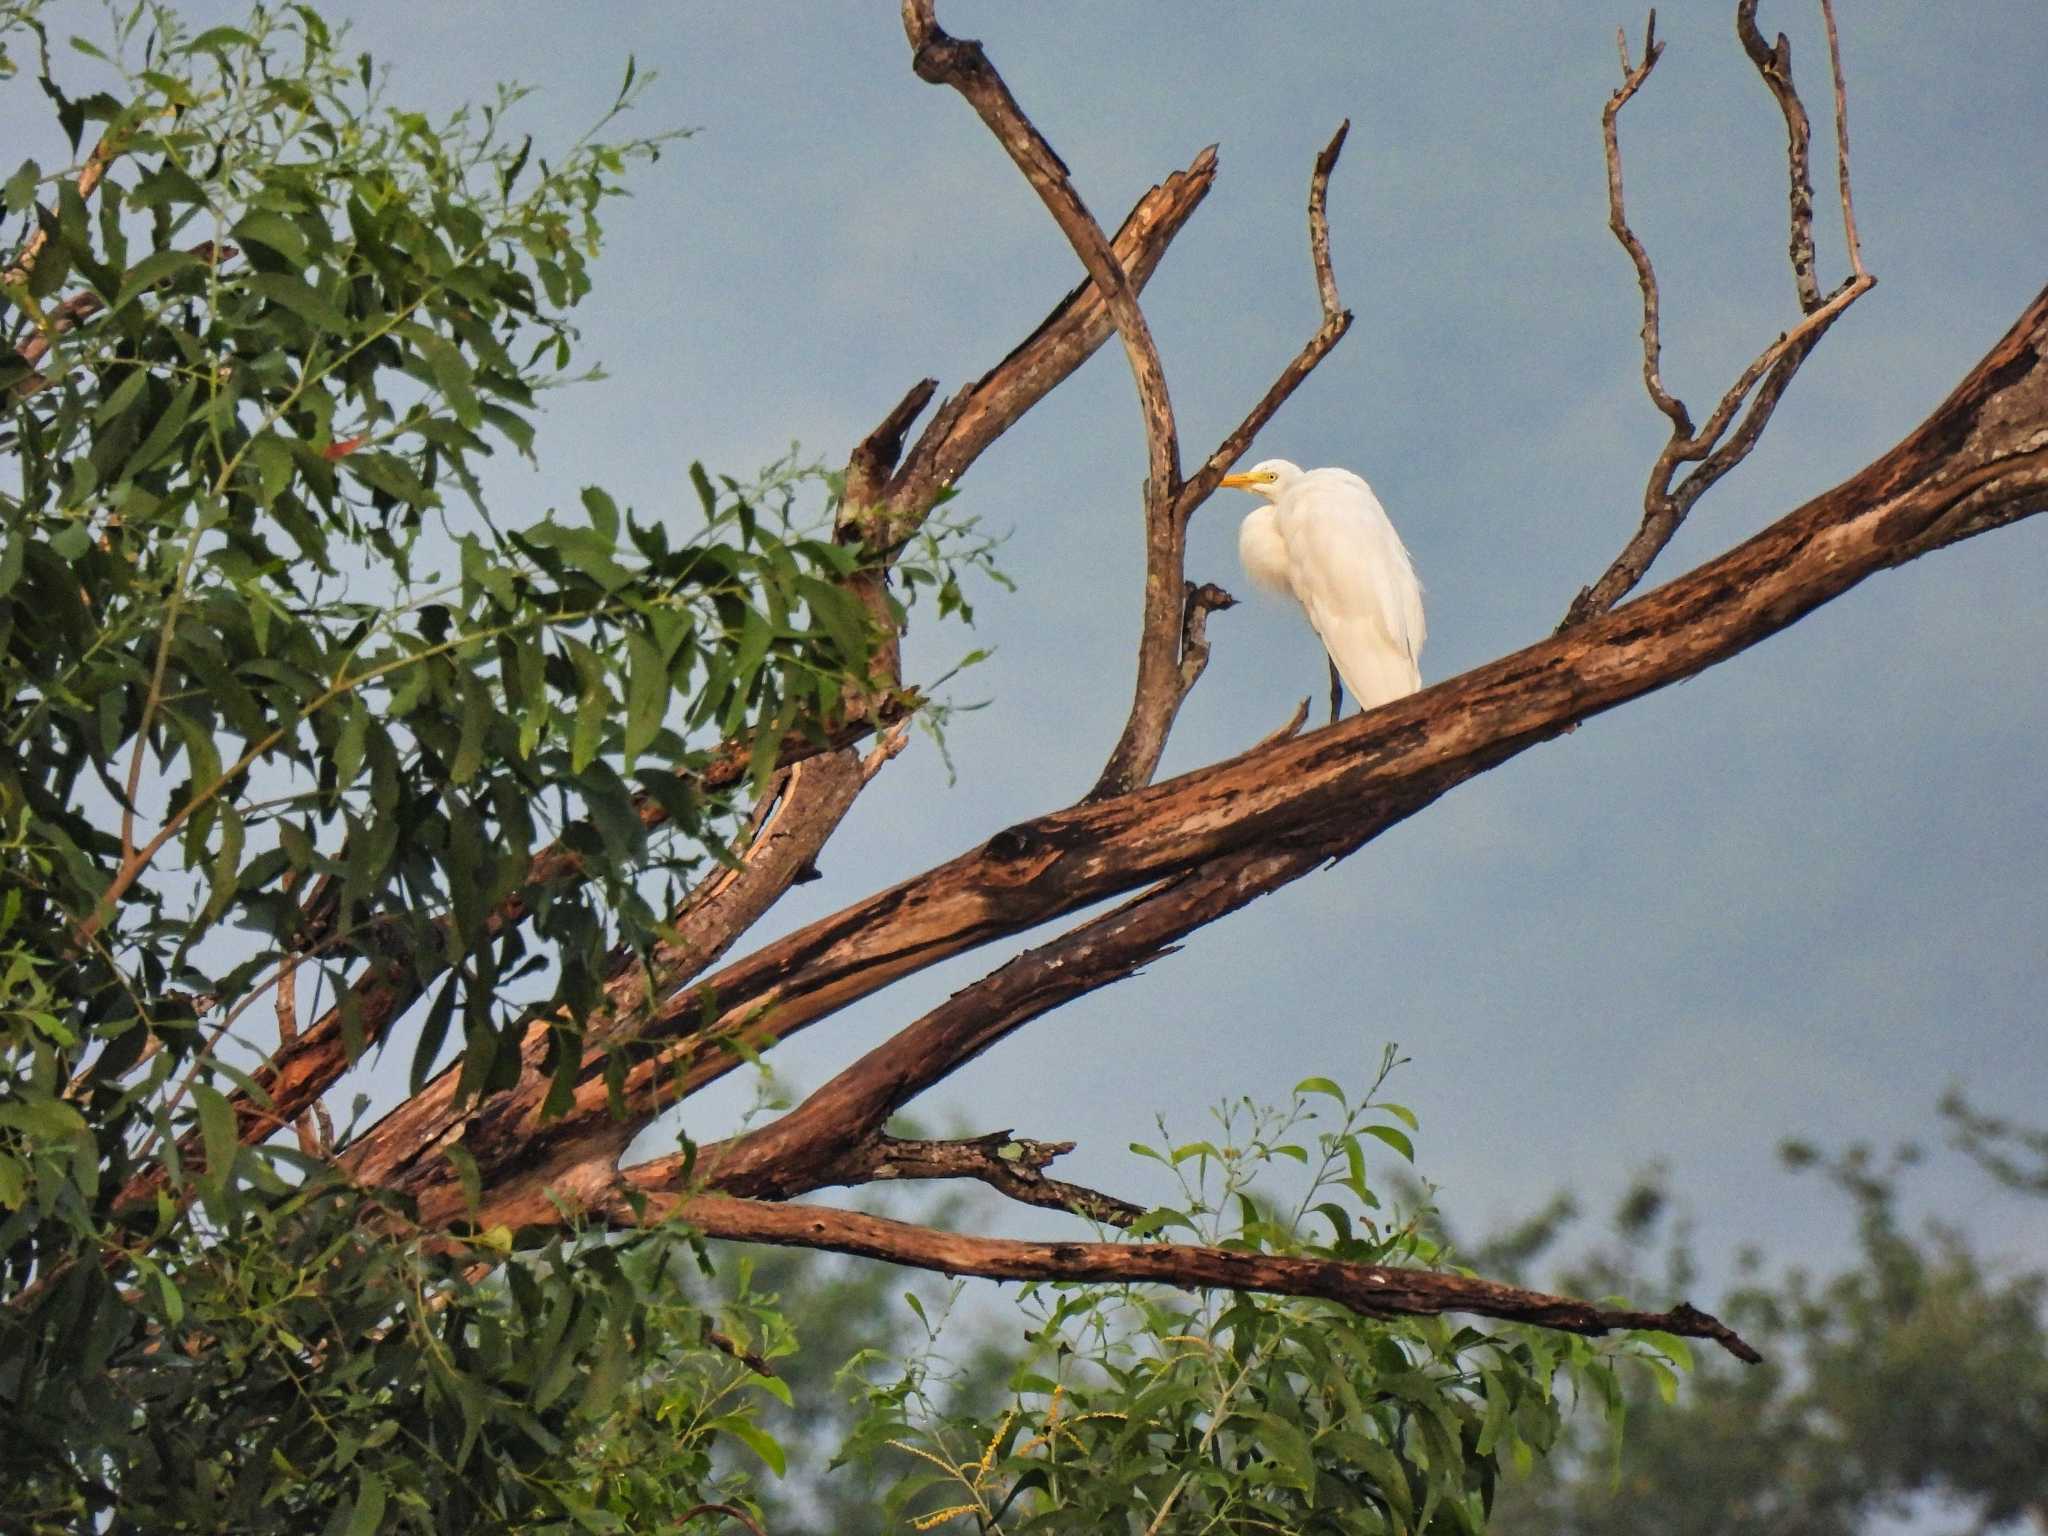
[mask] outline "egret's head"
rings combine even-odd
[[[1227,475],[1218,483],[1223,487],[1247,490],[1270,502],[1278,499],[1293,481],[1299,478],[1302,472],[1298,466],[1286,460],[1272,459],[1261,462],[1246,472]]]

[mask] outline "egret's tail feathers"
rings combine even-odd
[[[1365,623],[1332,627],[1333,632],[1322,637],[1341,677],[1361,710],[1368,710],[1420,690],[1421,682],[1418,665],[1405,651],[1396,651],[1387,644],[1377,625]]]

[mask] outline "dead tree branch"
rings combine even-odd
[[[898,1110],[1018,1029],[1065,1003],[1135,974],[1143,966],[1166,956],[1186,934],[1313,868],[1324,856],[1318,848],[1255,848],[1212,860],[1194,871],[1165,880],[1131,901],[1020,955],[955,995],[854,1062],[773,1123],[704,1152],[700,1159],[715,1187],[732,1193],[786,1199],[840,1182],[835,1171],[853,1149],[866,1145]]]
[[[1022,110],[976,40],[951,37],[937,24],[932,0],[903,0],[904,26],[913,51],[913,68],[922,80],[952,86],[969,102],[1038,194],[1100,291],[1124,345],[1137,388],[1147,445],[1148,472],[1143,495],[1147,559],[1136,691],[1129,721],[1094,794],[1118,793],[1150,780],[1181,695],[1185,533],[1176,511],[1182,486],[1176,424],[1163,368],[1136,294],[1105,236],[1071,183],[1066,166]]]
[[[1847,254],[1854,276],[1866,275],[1854,210],[1849,167],[1849,138],[1846,113],[1846,87],[1838,31],[1831,0],[1820,0],[1830,58],[1834,105],[1838,168],[1838,185]]]
[[[1115,331],[1103,294],[1090,277],[1073,289],[1028,338],[973,384],[942,406],[889,482],[884,509],[891,522],[878,522],[871,536],[880,544],[899,534],[902,521],[929,505],[939,491],[955,483],[980,454],[1063,381]],[[1112,243],[1112,251],[1133,290],[1142,290],[1170,244],[1213,185],[1217,165],[1214,147],[1204,149],[1184,172],[1173,173],[1139,199]]]
[[[934,390],[921,380],[867,437],[850,458],[844,527],[880,550],[902,544],[942,492],[1036,403],[1065,381],[1114,331],[1106,305],[1091,279],[1067,294],[1024,342],[942,408],[898,466],[902,438]],[[351,1061],[343,1021],[352,1015],[361,1041],[374,1044],[444,971],[433,961],[441,947],[431,941],[416,952],[392,931],[387,952],[356,981],[345,1004],[332,1008],[254,1075],[258,1091],[232,1094],[241,1140],[252,1144],[294,1118],[346,1073]],[[1142,287],[1213,183],[1216,161],[1211,148],[1141,197],[1120,228],[1114,249],[1132,284]],[[822,744],[797,733],[784,742],[783,764],[847,746],[873,729],[874,721],[856,714]],[[581,862],[565,842],[536,855],[526,890],[581,876]],[[703,773],[707,787],[727,787],[745,776],[752,742],[740,739],[719,749]],[[695,953],[713,958],[740,935],[736,914],[722,936],[699,932]],[[493,918],[490,933],[525,919],[528,897],[516,894]],[[884,722],[902,719],[919,701],[904,691],[875,712]],[[644,798],[638,802],[642,823],[651,829],[667,820],[666,810]],[[160,1172],[132,1183],[123,1200],[147,1195],[163,1182]],[[667,978],[671,987],[688,981],[685,975]]]
[[[1609,190],[1610,228],[1634,265],[1643,305],[1642,341],[1644,386],[1654,405],[1671,422],[1671,433],[1647,476],[1640,527],[1599,579],[1576,596],[1561,626],[1569,627],[1610,609],[1639,583],[1703,494],[1751,453],[1794,376],[1835,320],[1876,283],[1862,265],[1849,182],[1845,93],[1831,8],[1824,7],[1834,71],[1839,173],[1843,222],[1849,241],[1852,275],[1824,296],[1815,277],[1809,119],[1792,80],[1790,40],[1782,34],[1768,46],[1754,23],[1757,0],[1738,0],[1736,29],[1742,45],[1779,107],[1786,125],[1790,231],[1788,252],[1802,319],[1763,349],[1722,396],[1704,425],[1695,430],[1688,408],[1661,381],[1660,288],[1647,250],[1626,217],[1617,124],[1620,112],[1648,78],[1664,51],[1655,34],[1655,11],[1650,12],[1641,64],[1631,65],[1625,34],[1620,39],[1623,79],[1603,109],[1603,139]]]
[[[509,1100],[480,1105],[466,1122],[404,1107],[365,1136],[350,1158],[360,1176],[419,1196],[423,1211],[460,1200],[438,1146],[457,1130],[506,1200],[550,1185],[592,1194],[613,1176],[607,1157],[650,1117],[734,1066],[731,1040],[758,1051],[915,971],[1109,897],[1196,871],[1220,880],[1232,855],[1340,857],[1470,778],[1589,717],[1698,672],[1760,641],[1879,571],[2048,507],[2048,292],[1926,422],[1883,458],[1735,549],[1629,605],[1355,721],[1268,747],[1112,801],[1083,805],[1013,827],[951,861],[797,931],[658,1004],[633,1044],[635,1059],[621,1079],[620,1118],[598,1072],[559,1119],[538,1125]],[[981,1025],[930,1020],[968,1040]]]
[[[716,1195],[680,1197],[640,1188],[634,1202],[614,1195],[604,1211],[622,1225],[676,1217],[710,1237],[840,1252],[951,1275],[998,1279],[1156,1284],[1185,1289],[1252,1291],[1331,1301],[1368,1316],[1434,1316],[1457,1311],[1597,1337],[1617,1329],[1651,1329],[1715,1342],[1737,1358],[1755,1364],[1762,1359],[1740,1336],[1713,1317],[1686,1304],[1663,1313],[1603,1309],[1582,1301],[1446,1272],[1167,1243],[1041,1242],[963,1236],[855,1212],[792,1204],[769,1204]]]
[[[621,965],[567,1075],[545,1071],[559,1034],[545,1019],[528,1030],[517,1087],[469,1101],[452,1069],[375,1125],[339,1159],[355,1179],[411,1198],[421,1223],[544,1227],[595,1212],[618,1224],[676,1217],[715,1237],[831,1249],[962,1275],[1230,1287],[1323,1298],[1373,1314],[1468,1311],[1579,1331],[1648,1326],[1710,1339],[1751,1360],[1747,1346],[1703,1313],[1622,1313],[1459,1276],[1167,1244],[1037,1243],[963,1236],[786,1202],[819,1188],[912,1178],[977,1180],[1022,1203],[1128,1223],[1136,1206],[1044,1174],[1069,1145],[993,1135],[933,1142],[888,1136],[889,1116],[1011,1033],[1066,1001],[1133,975],[1197,929],[1365,843],[1458,785],[1588,718],[1733,656],[1881,570],[2048,508],[2048,291],[1924,424],[1883,458],[1717,559],[1614,612],[1701,493],[1750,451],[1792,375],[1835,318],[1871,284],[1855,244],[1838,45],[1826,0],[1851,278],[1826,297],[1814,285],[1804,113],[1791,86],[1789,47],[1751,49],[1755,0],[1741,0],[1737,24],[1788,122],[1794,270],[1803,319],[1759,354],[1699,429],[1661,382],[1657,279],[1624,211],[1616,118],[1662,56],[1652,28],[1604,114],[1612,228],[1635,264],[1644,301],[1644,382],[1673,429],[1650,484],[1643,530],[1557,636],[1325,732],[1271,737],[1251,752],[1159,785],[1151,782],[1176,712],[1207,658],[1206,620],[1229,595],[1184,579],[1185,529],[1194,509],[1348,327],[1330,264],[1325,201],[1345,129],[1318,156],[1308,197],[1321,327],[1193,479],[1182,483],[1171,404],[1136,294],[1214,178],[1213,153],[1148,192],[1110,242],[977,44],[942,32],[928,0],[901,0],[917,73],[966,96],[1038,192],[1090,274],[1035,333],[906,440],[937,388],[919,381],[852,452],[838,535],[882,556],[855,580],[890,647],[857,711],[859,732],[783,772],[740,869],[716,872],[685,899],[652,961]],[[1089,801],[1012,826],[949,861],[708,971],[803,871],[898,741],[887,737],[862,762],[850,747],[901,694],[883,584],[888,559],[981,452],[1114,332],[1124,338],[1148,432],[1147,589],[1138,688],[1126,734]],[[620,1169],[622,1152],[652,1118],[767,1047],[916,972],[1123,895],[1123,904],[1046,938],[901,1029],[772,1124],[681,1156]],[[283,1044],[238,1108],[247,1140],[292,1121],[346,1069],[339,1010]],[[356,1020],[372,998],[379,1033],[419,994],[419,965],[402,955],[358,979]],[[473,1203],[446,1152],[459,1140],[482,1193]],[[577,878],[573,855],[554,849],[546,878]]]

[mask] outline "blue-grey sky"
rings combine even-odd
[[[1773,1255],[1825,1263],[1846,1251],[1848,1220],[1817,1185],[1776,1171],[1777,1139],[1935,1138],[1934,1099],[1953,1080],[1989,1110],[2037,1117],[2044,1077],[2044,869],[2048,523],[2026,523],[1879,578],[1733,663],[1586,726],[1465,787],[1352,858],[1195,937],[1180,955],[1030,1027],[932,1095],[925,1118],[1082,1142],[1065,1173],[1143,1200],[1168,1191],[1123,1149],[1163,1111],[1189,1135],[1219,1097],[1279,1098],[1311,1072],[1362,1082],[1388,1039],[1413,1058],[1394,1090],[1421,1115],[1420,1163],[1467,1229],[1505,1218],[1568,1186],[1598,1205],[1649,1160],[1665,1158],[1710,1255],[1755,1236]],[[1641,393],[1632,271],[1606,230],[1598,111],[1619,76],[1613,29],[1639,12],[1572,0],[1536,3],[946,4],[941,20],[983,41],[1105,225],[1207,143],[1220,143],[1221,175],[1145,295],[1191,459],[1233,424],[1317,323],[1302,215],[1310,160],[1342,117],[1354,125],[1330,198],[1335,268],[1356,326],[1250,454],[1353,467],[1375,484],[1428,587],[1430,682],[1542,637],[1632,530],[1662,422]],[[958,388],[1006,352],[1080,276],[1067,244],[962,100],[913,77],[893,4],[662,5],[614,0],[600,8],[340,4],[408,104],[447,105],[509,77],[541,86],[524,121],[546,143],[575,135],[610,101],[629,51],[658,75],[635,126],[694,128],[616,204],[583,329],[610,378],[550,401],[536,470],[507,463],[491,482],[501,518],[571,502],[582,483],[689,517],[688,461],[742,475],[797,443],[834,462],[923,374]],[[1920,421],[2048,279],[2040,236],[2048,206],[2048,32],[2037,0],[1844,0],[1842,16],[1860,229],[1879,286],[1841,322],[1796,383],[1761,450],[1702,504],[1652,582],[1715,554],[1866,463]],[[1000,557],[1019,590],[979,592],[977,635],[920,625],[910,670],[929,677],[977,643],[996,653],[953,685],[955,699],[991,701],[950,728],[956,783],[922,738],[873,787],[774,925],[802,923],[1084,791],[1127,709],[1138,608],[1143,443],[1129,372],[1114,343],[972,469],[956,507],[1011,535]],[[1783,128],[1732,36],[1732,5],[1688,0],[1660,16],[1667,56],[1623,121],[1631,212],[1664,280],[1666,377],[1698,413],[1796,313],[1785,261]],[[1322,686],[1321,650],[1295,613],[1255,599],[1213,622],[1214,657],[1175,734],[1168,773],[1239,751]],[[776,1055],[787,1076],[809,1085],[997,960],[984,951],[818,1026]],[[1843,274],[1817,6],[1773,2],[1763,24],[1794,32],[1795,69],[1814,111],[1823,282]],[[1996,1251],[2043,1255],[1968,1174],[1936,1170],[1920,1186]],[[1224,493],[1197,515],[1189,574],[1240,589],[1233,538],[1245,504]],[[690,1108],[693,1134],[715,1136],[739,1089]],[[997,1230],[1042,1229],[1004,1208]]]

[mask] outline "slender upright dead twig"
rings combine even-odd
[[[1183,570],[1186,530],[1194,511],[1212,495],[1225,474],[1285,402],[1345,335],[1354,317],[1341,304],[1330,258],[1327,213],[1328,184],[1350,128],[1348,119],[1342,122],[1313,164],[1308,201],[1310,254],[1322,310],[1322,323],[1261,398],[1179,490],[1165,528],[1151,527],[1148,538],[1147,641],[1152,639],[1151,583]],[[1086,800],[1112,798],[1151,782],[1178,710],[1205,670],[1209,652],[1206,637],[1206,615],[1234,602],[1220,586],[1197,586],[1181,575],[1183,603],[1175,650],[1159,643],[1158,656],[1176,656],[1171,673],[1147,662],[1152,653],[1141,646],[1139,674],[1132,707],[1117,745]]]
[[[1625,33],[1619,34],[1623,79],[1603,110],[1603,140],[1609,192],[1610,228],[1631,259],[1643,301],[1643,375],[1646,391],[1672,429],[1649,472],[1639,528],[1599,579],[1576,596],[1559,628],[1569,628],[1609,609],[1638,584],[1703,494],[1751,453],[1793,377],[1837,318],[1876,282],[1863,266],[1850,189],[1845,87],[1830,0],[1821,0],[1832,64],[1841,210],[1852,271],[1842,284],[1824,296],[1817,281],[1810,168],[1810,120],[1793,81],[1790,40],[1782,34],[1768,44],[1754,22],[1758,0],[1738,0],[1736,22],[1739,41],[1780,109],[1787,135],[1789,258],[1802,319],[1763,349],[1723,394],[1705,423],[1695,430],[1687,407],[1661,380],[1660,289],[1648,252],[1626,218],[1617,122],[1620,111],[1646,81],[1664,51],[1655,34],[1656,12],[1650,11],[1641,64],[1631,64]]]

